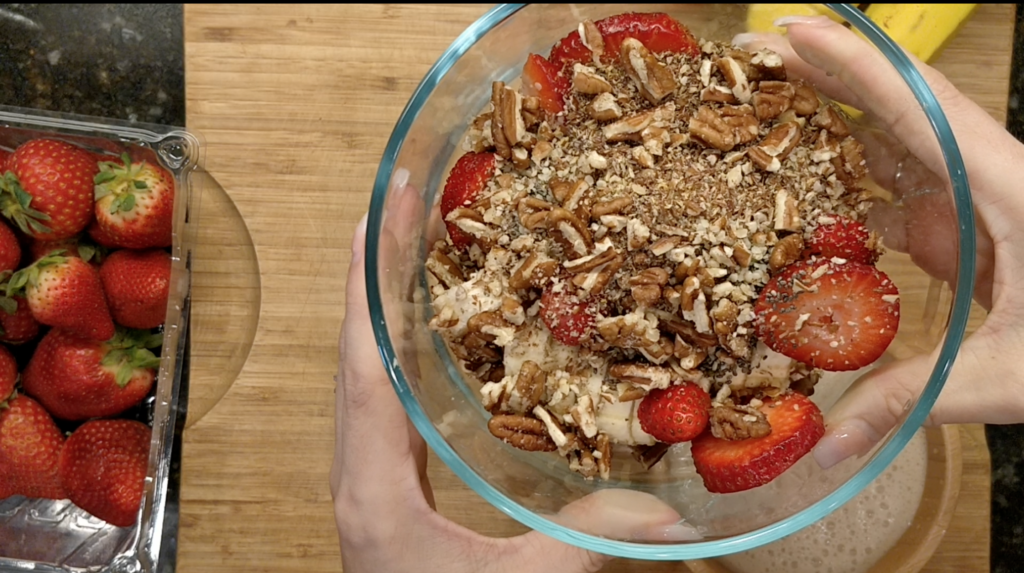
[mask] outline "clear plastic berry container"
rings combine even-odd
[[[745,4],[535,5],[497,6],[468,28],[437,61],[420,84],[396,123],[376,176],[367,228],[366,278],[370,310],[381,357],[409,417],[427,443],[460,479],[494,506],[529,527],[573,545],[620,557],[660,560],[698,559],[738,552],[774,541],[816,522],[858,494],[890,464],[924,422],[941,389],[964,335],[973,287],[975,242],[973,214],[964,166],[951,130],[935,97],[903,51],[852,5],[828,5],[832,17],[854,29],[879,53],[895,79],[891,95],[931,125],[916,134],[936,151],[929,176],[921,179],[921,159],[896,146],[888,175],[875,182],[889,194],[890,218],[878,222],[882,239],[911,239],[919,248],[913,256],[891,249],[877,262],[899,288],[902,307],[898,334],[878,364],[911,359],[927,365],[918,378],[919,385],[895,416],[895,425],[868,455],[852,458],[823,472],[808,455],[770,484],[739,493],[709,494],[702,486],[686,447],[673,448],[653,471],[646,471],[624,451],[615,451],[607,479],[588,479],[572,471],[560,455],[519,450],[496,438],[487,427],[491,414],[482,405],[481,382],[468,375],[430,323],[433,314],[426,258],[445,230],[438,206],[447,175],[458,158],[468,150],[462,145],[476,118],[491,103],[493,80],[516,86],[529,54],[548,55],[554,45],[586,20],[596,20],[628,11],[669,13],[701,39],[725,42],[747,29]],[[674,528],[670,538],[624,532],[622,524],[669,508],[689,530]],[[833,402],[862,372],[830,376],[829,391],[815,397],[826,416]],[[572,519],[573,505],[594,495],[615,507],[610,513],[595,512],[584,522]],[[921,266],[931,255],[949,263],[944,281],[935,280]],[[927,233],[943,229],[943,241],[927,241]],[[922,201],[944,205],[941,211],[931,211]]]
[[[176,187],[174,211],[171,283],[156,383],[144,402],[117,417],[136,419],[151,426],[152,438],[143,498],[134,526],[116,528],[76,507],[68,500],[54,501],[16,497],[0,500],[0,570],[56,572],[84,571],[135,572],[173,571],[175,567],[182,430],[185,423],[188,398],[190,347],[191,285],[199,199],[205,179],[198,170],[204,149],[198,136],[180,127],[121,122],[113,120],[0,106],[0,149],[11,151],[25,141],[41,137],[62,140],[115,160],[123,152],[157,162],[172,173]],[[72,430],[76,424],[57,423],[66,432]],[[16,351],[24,354],[31,348]]]

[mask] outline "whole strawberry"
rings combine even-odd
[[[33,340],[39,335],[40,325],[33,316],[26,299],[22,296],[0,296],[0,341],[15,345],[22,344]]]
[[[13,272],[19,267],[22,255],[22,250],[16,235],[7,224],[0,222],[0,273],[7,271]]]
[[[711,405],[710,395],[694,383],[686,382],[664,389],[653,389],[643,398],[636,412],[642,429],[659,441],[670,444],[690,441],[700,435],[707,427]]]
[[[143,423],[132,420],[120,419],[116,420],[95,420],[84,423],[71,434],[61,452],[59,463],[59,474],[70,500],[82,509],[114,526],[128,527],[136,522],[141,503],[147,471],[151,434],[150,428]]]
[[[76,236],[60,240],[53,241],[33,239],[28,244],[29,255],[32,262],[36,261],[50,254],[59,254],[78,257],[98,267],[106,256],[107,249],[97,245],[84,233]]]
[[[29,396],[19,395],[6,401],[6,407],[0,407],[0,499],[16,495],[34,498],[63,499],[67,497],[59,476],[59,458],[64,442],[64,436],[47,411]]]
[[[102,342],[86,339],[59,328],[53,328],[43,337],[22,374],[23,391],[39,400],[54,417],[66,420],[79,420],[117,415],[142,401],[152,388],[159,360],[148,348],[158,346],[162,341],[162,335],[152,335],[146,332],[120,329],[110,341]]]
[[[8,282],[6,292],[8,297],[19,295],[23,292],[33,316],[38,322],[51,326],[64,328],[86,338],[103,341],[113,337],[115,327],[107,305],[98,271],[80,258],[60,255],[48,255],[14,274]]]
[[[90,153],[69,143],[47,139],[34,139],[18,147],[7,161],[7,171],[0,182],[0,209],[5,216],[31,237],[55,240],[70,237],[83,231],[93,219],[93,180],[99,168]]]
[[[18,379],[18,366],[15,358],[11,353],[4,345],[0,345],[0,404],[4,403],[7,399],[11,397]]]
[[[173,176],[164,168],[148,161],[133,162],[127,154],[123,154],[121,163],[111,161],[99,163],[99,171],[95,177],[95,220],[88,232],[98,244],[105,246],[141,249],[172,246],[173,211],[175,188]]]
[[[169,292],[171,268],[171,257],[167,252],[157,249],[141,251],[123,249],[111,253],[100,268],[100,276],[114,322],[125,327],[140,329],[151,329],[160,326],[165,320]]]

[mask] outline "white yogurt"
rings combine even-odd
[[[849,502],[822,520],[794,534],[773,543],[749,551],[720,558],[721,562],[737,573],[858,573],[866,572],[893,547],[910,525],[919,506],[924,489],[927,466],[927,443],[923,431],[918,431],[893,463],[874,481]]]

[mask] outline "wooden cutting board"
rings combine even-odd
[[[194,350],[190,425],[185,434],[178,566],[182,573],[338,572],[341,565],[327,477],[333,449],[333,375],[337,368],[336,343],[341,323],[352,230],[368,205],[372,179],[391,128],[420,78],[451,41],[488,7],[484,5],[432,6],[374,5],[186,5],[185,14],[187,125],[206,138],[206,168],[225,190],[210,188],[200,216],[209,229],[201,246],[194,326],[202,335]],[[1014,5],[984,5],[936,64],[965,92],[1000,120],[1005,120]],[[988,570],[989,484],[988,456],[980,426],[962,427],[965,462],[962,494],[954,522],[926,572]],[[485,534],[508,535],[523,529],[474,495],[435,460],[431,475],[442,513]],[[685,572],[683,565],[616,561],[606,572]],[[250,352],[244,335],[256,328]]]

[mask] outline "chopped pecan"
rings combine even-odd
[[[836,166],[836,174],[847,186],[854,185],[867,174],[866,163],[863,157],[863,145],[852,136],[848,136],[840,142],[840,156],[832,159],[833,166]]]
[[[440,249],[433,249],[425,264],[427,270],[443,285],[447,288],[450,288],[465,281],[465,277],[459,265],[457,264]]]
[[[741,267],[748,268],[752,260],[752,255],[749,249],[741,242],[737,242],[733,247],[732,259]]]
[[[694,324],[681,318],[673,317],[669,319],[662,318],[659,322],[659,328],[667,332],[680,337],[686,342],[705,349],[711,348],[717,345],[718,341],[715,336],[705,333],[699,332]]]
[[[663,256],[678,245],[682,238],[678,236],[667,236],[659,239],[649,246],[649,249],[652,254],[656,256]]]
[[[454,224],[461,230],[472,236],[475,241],[481,244],[481,247],[489,248],[495,238],[496,230],[484,222],[483,214],[472,208],[464,208],[460,207],[450,212],[445,220]]]
[[[554,208],[552,204],[537,198],[528,196],[521,199],[517,202],[517,210],[521,225],[527,229],[532,231],[546,227],[549,222],[549,216],[550,210]]]
[[[468,319],[466,324],[467,332],[477,334],[487,342],[495,342],[496,338],[504,335],[509,336],[514,332],[514,328],[504,318],[500,310],[480,312]],[[502,333],[502,330],[511,332]]]
[[[608,436],[604,434],[598,434],[596,438],[596,449],[593,454],[597,461],[599,477],[605,480],[610,479],[612,453],[611,442]]]
[[[701,102],[710,102],[726,104],[737,104],[739,101],[728,87],[716,84],[703,89],[700,95]]]
[[[787,122],[776,125],[757,146],[748,149],[748,156],[754,164],[765,171],[776,172],[781,168],[781,162],[786,159],[800,141],[801,131],[800,125],[794,122]]]
[[[602,93],[596,97],[587,105],[586,110],[590,117],[598,121],[609,121],[618,119],[622,117],[622,110],[615,97],[610,93]]]
[[[557,271],[559,262],[540,253],[534,252],[529,255],[513,272],[509,279],[509,287],[518,290],[531,287],[542,288]]]
[[[657,442],[651,446],[641,445],[633,446],[631,450],[633,456],[645,469],[649,470],[661,460],[667,452],[671,445],[663,442]]]
[[[583,433],[584,437],[589,438],[593,438],[597,436],[598,430],[596,419],[596,413],[591,396],[587,394],[579,396],[575,405],[570,410],[570,414],[577,426]]]
[[[624,348],[642,348],[660,342],[661,335],[656,324],[635,313],[630,314],[604,318],[597,321],[596,327],[600,335],[613,346]]]
[[[594,245],[589,229],[577,216],[567,209],[556,207],[549,212],[548,227],[549,231],[568,253],[574,253],[577,257],[589,254]]]
[[[514,389],[514,395],[518,396],[520,403],[516,404],[512,401],[519,413],[531,412],[540,402],[545,390],[546,374],[535,362],[528,360],[523,363],[517,378]]]
[[[851,134],[848,126],[842,116],[830,105],[823,105],[815,115],[810,120],[812,125],[826,130],[831,134],[841,139]]]
[[[554,451],[558,448],[548,434],[545,424],[540,420],[520,415],[495,415],[488,422],[488,428],[492,435],[519,449],[527,451]]]
[[[594,95],[611,92],[613,86],[594,69],[581,63],[575,63],[573,67],[573,88],[580,93],[590,95]]]
[[[633,199],[629,196],[624,196],[596,203],[592,208],[591,212],[591,216],[596,219],[608,215],[618,214],[622,213],[633,205]]]
[[[586,19],[579,24],[578,31],[581,43],[591,51],[594,62],[598,62],[603,54],[605,47],[603,36],[592,20]]]
[[[522,97],[518,91],[512,88],[504,87],[501,99],[501,106],[502,126],[506,141],[510,146],[514,146],[524,141],[527,135],[525,121],[522,115]]]
[[[709,314],[714,322],[713,331],[719,338],[719,343],[725,346],[730,336],[735,333],[738,322],[738,307],[730,300],[726,298],[721,298]]]
[[[774,224],[774,230],[779,230],[798,231],[802,222],[799,213],[797,201],[784,190],[781,190],[776,193],[775,203]]]
[[[608,371],[609,376],[617,380],[631,384],[646,390],[667,388],[671,384],[672,372],[669,368],[640,363],[620,363],[611,366]]]
[[[563,208],[575,212],[580,204],[583,198],[590,186],[583,178],[575,181],[555,180],[553,179],[550,184],[551,190],[556,200],[560,202]]]
[[[750,62],[751,75],[755,76],[759,80],[784,80],[788,77],[782,58],[779,54],[767,49],[762,49],[752,55]]]
[[[673,356],[679,360],[680,367],[687,370],[692,370],[699,367],[707,357],[708,353],[706,349],[697,347],[690,343],[684,341],[680,335],[676,335],[673,345]]]
[[[793,99],[779,94],[765,93],[759,91],[753,95],[753,104],[756,116],[760,121],[765,122],[774,119],[790,108]]]
[[[784,267],[800,259],[804,246],[804,242],[801,234],[797,233],[793,233],[778,241],[772,249],[769,259],[769,268],[773,273],[778,271]]]
[[[587,270],[578,272],[574,275],[572,280],[573,284],[580,288],[591,295],[600,294],[609,283],[615,274],[621,267],[625,259],[612,248],[607,250],[599,256],[602,259],[600,264]],[[609,259],[606,253],[611,253],[611,258]]]
[[[642,96],[652,104],[656,105],[676,89],[677,83],[671,70],[652,53],[638,40],[634,38],[626,37],[620,45],[620,59],[626,69],[627,73],[636,85]]]
[[[771,428],[764,414],[758,410],[750,407],[738,406],[728,400],[723,403],[715,405],[710,412],[709,423],[713,435],[718,438],[730,441],[764,437],[771,433]]]
[[[502,355],[498,348],[487,339],[486,335],[479,333],[469,332],[464,336],[459,344],[454,344],[452,349],[457,358],[462,360],[472,369],[489,362],[501,362]]]
[[[733,94],[740,103],[748,103],[751,99],[752,93],[750,83],[744,70],[740,63],[732,57],[727,57],[716,59],[715,63],[719,70],[721,72]]]
[[[819,106],[819,100],[816,91],[812,85],[802,80],[794,80],[793,84],[795,92],[793,98],[792,107],[796,114],[803,117],[815,114]]]
[[[757,118],[753,115],[737,115],[733,116],[723,116],[723,121],[733,129],[733,134],[736,144],[745,144],[755,140],[759,134],[760,125]]]
[[[534,146],[531,152],[531,158],[535,163],[539,163],[548,157],[549,157],[553,149],[552,143],[544,140],[539,140]]]
[[[503,102],[505,90],[505,83],[495,80],[492,84],[492,95],[491,102],[493,111],[491,115],[491,135],[497,154],[505,159],[511,159],[512,155],[511,145],[515,142],[509,142],[506,137],[504,127]]]
[[[633,141],[640,141],[643,130],[653,125],[659,127],[666,127],[673,121],[675,114],[675,105],[672,101],[653,109],[638,113],[621,119],[601,128],[607,142]]]
[[[702,106],[694,117],[689,120],[688,129],[691,138],[695,139],[706,146],[725,151],[731,150],[736,144],[732,126],[728,125],[719,114],[708,106]]]
[[[568,271],[572,273],[590,272],[614,260],[619,255],[613,246],[601,252],[570,260],[563,263],[563,267]]]

